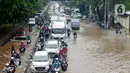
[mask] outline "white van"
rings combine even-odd
[[[36,22],[35,18],[29,18],[29,20],[28,24],[34,26],[35,26]]]
[[[52,33],[51,34],[51,38],[59,38],[63,39],[66,38],[66,24],[65,23],[60,21],[55,21],[57,22],[53,22],[51,28]]]

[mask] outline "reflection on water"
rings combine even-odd
[[[104,30],[97,27],[91,24],[83,24],[85,25],[80,25],[82,26],[79,32],[78,33],[78,37],[75,44],[74,43],[73,45],[74,41],[68,40],[69,48],[68,57],[69,67],[67,72],[64,73],[129,73],[130,71],[130,52],[129,46],[128,39],[125,38],[121,36],[117,36],[115,33],[115,31],[110,31],[104,32]]]

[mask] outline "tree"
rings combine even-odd
[[[125,0],[125,2],[126,10],[130,10],[130,0]]]
[[[13,23],[15,23],[20,20],[22,19],[26,19],[31,16],[34,16],[35,15],[37,11],[41,9],[44,3],[44,0],[0,0],[0,21],[1,19],[0,24]]]

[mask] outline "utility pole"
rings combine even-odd
[[[104,30],[108,29],[107,28],[107,8],[108,10],[107,6],[108,2],[107,4],[108,0],[104,0],[105,5],[105,9],[104,13],[105,11],[104,15],[105,13],[104,18]]]

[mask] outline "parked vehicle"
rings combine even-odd
[[[15,37],[15,39],[19,39],[26,40],[26,33],[24,29],[21,29],[17,31]]]
[[[30,70],[32,73],[41,72],[47,72],[47,71],[49,67],[49,55],[47,51],[36,51],[34,55],[32,60],[30,60],[31,62]]]

